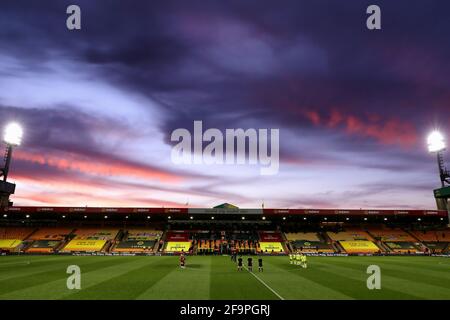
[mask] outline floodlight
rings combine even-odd
[[[4,134],[4,140],[8,145],[17,146],[21,144],[21,142],[23,134],[23,130],[21,126],[19,124],[15,123],[10,123],[5,127]]]
[[[438,131],[437,132],[436,130],[429,134],[429,135],[427,139],[428,148],[429,152],[433,153],[435,152],[439,152],[445,149],[445,143],[443,135]]]

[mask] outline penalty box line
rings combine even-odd
[[[280,295],[273,289],[261,279],[255,274],[254,273],[249,271],[247,267],[243,267],[252,275],[261,283],[267,288],[281,300],[286,300]]]

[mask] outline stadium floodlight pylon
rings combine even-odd
[[[4,158],[4,165],[0,173],[0,177],[3,176],[3,181],[7,182],[6,181],[8,176],[10,163],[11,161],[13,148],[18,146],[21,144],[23,135],[23,129],[19,124],[15,123],[9,123],[5,128],[4,133],[3,140],[6,144],[6,150]]]
[[[428,149],[429,153],[436,153],[441,184],[441,188],[434,190],[434,194],[438,210],[447,210],[448,214],[448,219],[450,222],[450,207],[448,202],[449,198],[448,194],[450,190],[450,174],[447,170],[444,163],[443,153],[446,148],[445,139],[443,135],[439,131],[435,130],[430,133],[427,139]],[[448,184],[448,186],[445,185]]]
[[[6,144],[6,151],[3,159],[3,163],[0,162],[0,182],[0,208],[5,207],[12,206],[13,203],[9,201],[10,195],[14,194],[15,190],[15,184],[7,181],[12,154],[13,148],[18,146],[21,144],[23,135],[23,129],[19,124],[15,123],[10,123],[5,127],[4,132],[3,140]]]
[[[450,173],[446,170],[443,157],[443,152],[446,147],[444,137],[439,131],[435,130],[429,134],[427,141],[428,147],[428,151],[431,153],[436,153],[441,183],[442,187],[445,187],[445,183],[450,184]]]

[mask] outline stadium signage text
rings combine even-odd
[[[203,132],[203,126],[202,121],[194,121],[194,129],[193,134],[188,130],[184,128],[177,129],[172,132],[171,137],[171,142],[179,142],[172,149],[171,156],[173,164],[180,164],[233,165],[238,164],[261,165],[260,172],[261,175],[273,175],[278,173],[279,167],[279,129],[270,129],[270,138],[268,133],[268,129],[255,129],[251,128],[244,131],[243,129],[226,129],[224,134],[219,129],[211,128]]]

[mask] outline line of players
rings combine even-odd
[[[289,254],[290,264],[298,265],[302,267],[303,268],[307,268],[307,256],[302,254],[303,253],[296,253],[292,254]]]
[[[242,256],[237,257],[237,255],[236,253],[232,253],[231,258],[232,261],[236,263],[237,263],[237,271],[242,271],[243,265],[243,260]],[[252,257],[248,257],[247,260],[247,267],[248,271],[252,272],[253,270],[253,259]],[[258,272],[263,272],[263,260],[261,256],[259,256],[258,259]]]
[[[303,268],[307,268],[307,256],[300,253],[296,253],[292,254],[289,254],[290,264],[298,265]],[[243,259],[241,255],[238,259],[236,254],[231,254],[231,260],[237,263],[237,270],[242,272],[243,264]],[[249,271],[252,271],[253,263],[253,258],[248,256],[247,261],[247,267]],[[180,267],[184,269],[185,267],[185,256],[183,251],[180,256]],[[263,262],[262,257],[258,257],[258,271],[263,273]]]
[[[232,254],[230,259],[236,263],[237,263],[237,269],[238,271],[242,271],[243,265],[243,260],[242,256],[239,256],[239,258],[237,258],[237,254]],[[179,262],[180,268],[185,269],[185,266],[186,258],[183,251],[179,257]],[[250,256],[247,260],[247,267],[250,272],[252,272],[253,268],[253,260]],[[263,272],[263,262],[262,257],[258,257],[258,270],[259,272]]]

